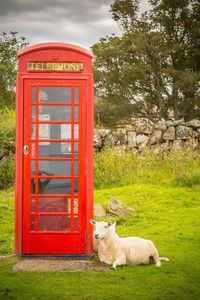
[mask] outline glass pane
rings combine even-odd
[[[41,212],[65,212],[70,213],[70,198],[48,198],[44,197],[46,198],[39,198],[38,201],[38,211]]]
[[[35,225],[35,216],[30,216],[30,229],[31,231],[35,231],[36,230]]]
[[[74,157],[78,157],[79,147],[79,146],[78,142],[75,142],[74,145]]]
[[[50,124],[39,124],[39,139],[50,139]]]
[[[38,186],[39,194],[70,194],[71,180],[65,179],[61,179],[43,178],[39,178],[38,181]]]
[[[54,161],[40,160],[38,170],[39,176],[46,176],[44,175],[51,176],[70,176],[71,174],[71,161]]]
[[[40,87],[39,90],[39,101],[42,102],[71,102],[71,87]]]
[[[36,188],[36,182],[35,178],[32,178],[31,181],[31,194],[35,194]]]
[[[31,175],[34,176],[35,176],[35,162],[33,159],[31,162]]]
[[[78,176],[78,161],[74,161],[74,176]]]
[[[33,105],[31,107],[31,120],[34,121],[36,120],[36,107],[37,106]]]
[[[61,139],[71,139],[71,124],[61,124],[61,129],[60,127],[61,133]]]
[[[79,108],[80,107],[76,106],[74,108],[74,115],[75,113],[74,117],[74,121],[77,122],[79,121]]]
[[[74,90],[74,99],[75,103],[78,103],[79,101],[79,87],[75,87]]]
[[[71,121],[71,106],[41,106],[40,104],[39,109],[39,114],[40,112],[39,119],[40,121],[47,120],[55,121],[57,120],[62,121],[60,120],[67,121]]]
[[[34,139],[36,138],[36,124],[32,124],[31,127],[31,138]]]
[[[74,214],[78,214],[78,198],[74,198],[74,207],[73,212]]]
[[[39,157],[71,157],[71,143],[69,142],[39,142]]]
[[[74,231],[77,232],[78,230],[78,216],[74,216]]]
[[[70,231],[70,217],[68,216],[39,216],[38,219],[38,230],[41,231]]]
[[[39,139],[71,139],[71,124],[39,124]]]
[[[36,207],[35,204],[35,198],[33,197],[31,197],[30,202],[30,210],[31,212],[35,212]]]
[[[74,193],[78,193],[78,179],[74,179]]]
[[[74,139],[78,139],[79,137],[79,125],[78,124],[74,124]]]
[[[32,87],[32,97],[31,95],[32,102],[36,102],[36,87]]]

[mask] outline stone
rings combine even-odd
[[[118,216],[131,216],[131,214],[129,210],[124,208],[122,203],[118,200],[114,198],[110,199],[110,200],[108,204],[108,211],[112,214]]]
[[[127,134],[128,148],[131,149],[136,148],[136,132],[134,131],[128,131]]]
[[[115,151],[119,154],[121,154],[125,152],[127,148],[126,145],[116,145],[115,147]]]
[[[186,147],[190,149],[194,149],[193,150],[198,148],[199,144],[198,142],[198,138],[191,138],[187,140],[185,144]]]
[[[117,132],[116,133],[118,137],[118,144],[121,145],[126,145],[128,140],[126,132],[126,129],[117,129]]]
[[[177,150],[182,150],[184,147],[184,141],[182,140],[175,140],[172,145],[172,149],[176,151]]]
[[[101,148],[102,146],[102,140],[100,134],[99,135],[98,130],[94,129],[94,147],[97,148]]]
[[[140,134],[145,134],[150,135],[153,131],[153,126],[149,124],[146,124],[136,127],[136,133],[138,134],[142,133]]]
[[[145,118],[134,118],[131,120],[133,120],[136,127],[140,127],[146,125],[146,124],[153,125],[153,121],[152,123],[149,119]]]
[[[162,135],[162,131],[160,130],[155,130],[152,135],[150,139],[150,144],[152,145],[157,144],[161,141]]]
[[[155,129],[160,130],[163,132],[167,130],[167,125],[166,121],[162,120],[160,121],[158,121],[155,125]]]
[[[175,128],[172,126],[170,126],[163,134],[162,140],[163,139],[164,141],[171,140],[175,140]]]
[[[149,120],[145,118],[133,118],[132,120],[134,124],[134,130],[135,130],[137,134],[142,133],[147,134],[147,135],[152,133],[154,124]]]
[[[171,125],[172,126],[185,125],[185,123],[184,119],[180,119],[180,120],[173,121]]]
[[[196,131],[198,137],[200,137],[200,129],[199,127]]]
[[[161,149],[162,151],[166,151],[169,150],[170,146],[169,140],[167,140],[161,144]]]
[[[161,148],[161,144],[154,144],[156,145],[151,145],[151,148],[155,154],[159,154],[160,153],[162,149]]]
[[[194,128],[199,128],[200,126],[200,120],[194,119],[195,120],[188,121],[186,124],[186,126]]]
[[[99,204],[95,204],[94,207],[94,217],[98,219],[98,218],[102,218],[106,216],[106,213],[103,207],[101,207],[103,206]]]
[[[117,144],[118,140],[118,135],[117,137],[116,133],[113,132],[109,134],[105,137],[103,144],[103,147],[106,148],[113,147]]]
[[[173,122],[172,120],[168,120],[167,122],[166,120],[167,127],[168,127],[172,126]]]
[[[133,131],[135,129],[131,126],[133,125],[125,125],[126,131],[128,132],[129,131]]]
[[[105,129],[101,128],[103,129],[98,129],[98,132],[102,138],[105,138],[109,133],[110,135],[111,130],[109,129]]]
[[[193,137],[193,129],[189,127],[185,126],[183,126],[179,125],[178,127],[177,125],[176,132],[176,139],[179,140],[186,140],[192,137]]]
[[[147,146],[149,139],[149,137],[147,135],[143,134],[139,134],[138,136],[137,134],[136,140],[139,152],[140,151],[141,151]]]

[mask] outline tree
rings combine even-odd
[[[96,83],[96,91],[103,98],[102,102],[105,108],[111,106],[113,111],[121,111],[115,122],[124,117],[139,116],[146,117],[153,120],[162,118],[167,119],[173,112],[175,120],[181,117],[188,119],[200,116],[200,108],[199,83],[200,75],[199,71],[200,61],[200,6],[198,0],[181,0],[177,1],[167,0],[150,0],[152,9],[139,17],[138,8],[139,1],[123,0],[115,0],[111,7],[113,19],[117,21],[122,31],[122,37],[113,36],[102,39],[92,47],[95,56],[94,65],[94,72]],[[105,117],[102,104],[101,109],[102,117],[101,119]],[[96,106],[100,107],[100,101]],[[109,118],[103,122],[109,122]]]
[[[17,70],[17,51],[28,45],[29,44],[25,41],[25,37],[18,36],[16,32],[11,31],[9,35],[4,32],[0,35],[0,108],[7,106],[13,107],[14,106],[14,102],[15,92],[14,94],[16,76]]]

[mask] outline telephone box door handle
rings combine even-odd
[[[28,145],[24,145],[24,153],[26,156],[29,152],[29,148]]]

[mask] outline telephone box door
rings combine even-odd
[[[24,87],[24,131],[23,192],[23,254],[84,254],[86,250],[86,234],[85,230],[86,220],[85,177],[85,147],[86,145],[84,135],[86,131],[86,80],[40,80],[26,79]]]

